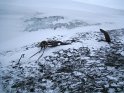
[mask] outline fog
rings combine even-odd
[[[85,2],[86,3],[98,5],[107,7],[119,9],[124,9],[124,0],[74,0],[72,1]]]
[[[27,1],[23,0],[4,0],[0,1],[0,28],[1,26],[0,33],[0,42],[6,39],[9,40],[9,38],[13,38],[12,37],[20,35],[21,34],[17,32],[21,32],[23,27],[22,27],[18,24],[22,24],[19,22],[21,21],[20,18],[25,15],[30,15],[30,12],[34,12],[32,11],[33,10],[29,11],[24,10],[28,8],[28,6],[34,7],[35,6],[41,6],[41,4],[42,2],[42,6],[55,7],[54,5],[58,6],[59,7],[66,8],[70,8],[70,5],[68,7],[67,3],[68,4],[67,2],[72,1],[82,2],[85,3],[98,5],[112,8],[120,9],[124,9],[124,0],[66,0],[64,1],[66,2],[62,2],[65,0],[58,0],[59,1],[55,0],[26,0]],[[39,1],[41,2],[40,4]],[[70,4],[72,3],[68,3]],[[27,7],[24,7],[25,6]]]

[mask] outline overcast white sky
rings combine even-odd
[[[112,8],[120,9],[124,9],[124,0],[73,0],[71,1],[76,1],[88,3],[98,5],[106,6]],[[0,2],[0,3],[5,2],[11,3],[17,0],[10,0],[12,1],[8,0],[3,0],[1,1]],[[43,1],[47,2],[45,1],[51,1],[53,0],[36,0],[36,3],[38,1],[45,2]],[[60,1],[62,0],[58,0],[58,2]],[[19,0],[19,1],[20,1],[21,0]],[[35,0],[34,0],[34,1],[35,1]]]
[[[74,0],[72,1],[76,1],[88,3],[98,5],[106,6],[112,8],[120,9],[124,9],[124,0]]]

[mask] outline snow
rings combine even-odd
[[[66,50],[70,49],[70,53],[68,51],[67,56],[71,57],[69,56],[73,55],[71,54],[74,50],[72,49],[77,49],[77,50],[81,47],[88,47],[91,51],[91,56],[95,56],[93,51],[98,51],[101,47],[106,47],[104,48],[109,49],[111,45],[103,41],[99,42],[103,36],[100,33],[99,29],[102,28],[105,30],[110,30],[117,29],[118,32],[119,30],[118,29],[123,29],[124,19],[123,21],[124,14],[124,10],[111,8],[105,7],[107,6],[94,5],[87,3],[80,2],[80,0],[25,0],[11,0],[11,3],[9,0],[5,0],[0,2],[0,28],[1,26],[0,35],[0,63],[2,67],[6,69],[3,70],[6,71],[7,67],[11,65],[12,61],[18,61],[21,55],[25,53],[25,57],[20,61],[23,63],[23,66],[29,66],[33,64],[36,65],[35,63],[31,63],[31,62],[35,62],[36,60],[40,55],[40,53],[35,56],[31,58],[28,58],[31,56],[35,53],[40,50],[38,47],[35,47],[36,44],[44,40],[52,39],[56,39],[61,41],[65,41],[70,40],[75,38],[78,40],[77,41],[68,45],[58,46],[54,48],[47,48],[44,53],[43,56],[40,60],[44,60],[42,58],[48,56],[57,56],[52,53],[59,51],[60,54],[63,54],[65,52],[62,50]],[[84,55],[81,59],[89,60],[88,65],[94,62],[94,60],[88,59],[91,57]],[[61,23],[65,25],[63,26],[53,30],[54,25]],[[110,80],[118,80],[118,78],[110,75],[106,77]],[[82,73],[78,71],[74,71],[75,76],[80,76],[83,74]],[[107,67],[107,71],[111,71],[115,70],[115,67]],[[46,85],[47,85],[49,89],[52,85],[51,81],[47,81]],[[35,29],[30,32],[29,31],[24,29],[27,27]],[[56,68],[53,68],[56,70],[62,66],[59,61],[60,64],[57,64]],[[68,61],[68,58],[66,58],[61,57],[59,58],[65,61]],[[49,90],[46,92],[50,93],[54,93],[55,91],[53,90]],[[40,28],[40,24],[45,24],[43,25],[47,28]],[[62,17],[62,19],[55,20],[56,17]],[[123,57],[124,53],[124,50],[121,50],[121,54]],[[39,18],[39,20],[35,21],[31,19],[33,19],[34,18]],[[114,91],[113,89],[109,89],[110,93]],[[120,37],[123,41],[124,36],[119,35],[121,36]],[[27,20],[32,20],[31,21],[26,22],[26,19]],[[69,24],[73,23],[73,26],[69,25]],[[50,24],[50,25],[49,29],[47,26]],[[42,22],[41,19],[45,19]],[[82,25],[83,23],[88,25]],[[52,63],[57,63],[57,62],[52,61],[54,62]],[[0,91],[2,91],[1,88],[0,86]],[[56,93],[57,93],[58,90],[56,89]],[[51,62],[50,64],[52,65],[54,66]],[[0,77],[1,75],[2,71],[1,73],[0,71]],[[71,27],[66,27],[66,26],[70,26]],[[80,23],[75,23],[78,22]],[[105,58],[100,58],[103,59]]]
[[[17,37],[23,35],[22,31],[23,25],[22,25],[23,23],[21,18],[27,16],[31,16],[35,15],[36,12],[39,12],[45,14],[44,16],[47,15],[62,15],[69,16],[74,19],[75,18],[77,17],[87,21],[90,20],[91,22],[94,21],[100,22],[101,21],[105,21],[105,22],[109,20],[109,22],[113,21],[114,20],[117,24],[114,26],[117,26],[116,28],[118,28],[117,21],[118,22],[123,22],[121,21],[123,17],[123,15],[121,18],[119,14],[121,13],[123,14],[124,12],[121,10],[116,10],[103,7],[97,6],[82,3],[74,2],[76,1],[66,0],[58,0],[60,1],[54,0],[51,1],[47,0],[37,0],[37,2],[34,0],[28,0],[24,1],[20,0],[17,1],[13,0],[10,2],[8,0],[4,0],[6,1],[0,4],[3,5],[0,7],[2,11],[0,16],[1,20],[0,24],[1,24],[2,29],[1,30],[1,42],[6,39],[9,40],[9,38],[12,38]],[[97,17],[97,21],[96,19]],[[120,23],[119,25],[121,25]],[[31,4],[28,4],[29,3]],[[12,8],[9,8],[10,7]],[[97,8],[98,7],[100,8]],[[109,12],[110,11],[112,12]],[[102,16],[103,15],[105,16]]]

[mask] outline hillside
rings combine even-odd
[[[98,93],[106,93],[104,92],[113,93],[123,93],[124,89],[124,75],[123,77],[124,71],[124,29],[123,24],[124,10],[114,9],[101,6],[94,5],[73,1],[75,0],[44,0],[36,0],[38,1],[30,0],[22,0],[9,2],[5,1],[6,2],[1,2],[2,7],[0,9],[0,21],[1,30],[0,39],[0,79],[1,89],[2,93],[31,93],[29,92],[38,93],[89,93],[93,92]],[[45,41],[60,41],[66,43],[66,45],[59,45],[52,47],[46,45],[45,49],[40,50],[40,47],[38,47],[38,42]],[[101,28],[108,32],[111,38],[111,43],[106,43],[104,36],[100,31]],[[37,55],[30,57],[39,51]]]

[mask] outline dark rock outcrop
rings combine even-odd
[[[102,29],[99,30],[104,34],[106,41],[106,42],[110,43],[111,41],[110,37],[108,33],[109,32],[107,32]]]

